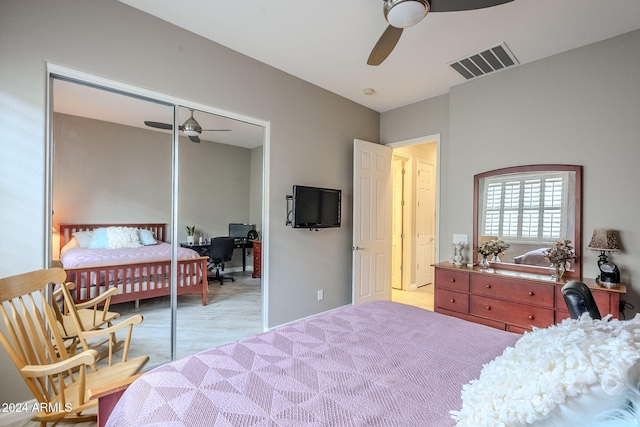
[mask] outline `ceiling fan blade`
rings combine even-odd
[[[195,136],[189,136],[189,138],[192,142],[199,143],[201,142],[198,136],[197,135]]]
[[[403,31],[403,28],[397,28],[389,25],[380,38],[372,50],[367,62],[368,65],[376,66],[381,64],[392,52],[398,42]]]
[[[170,124],[158,122],[150,121],[144,121],[145,125],[152,127],[161,129],[172,130],[173,126]]]
[[[205,131],[231,131],[231,129],[202,129],[203,133]]]
[[[430,4],[430,12],[441,12],[460,11],[480,9],[501,5],[512,1],[514,0],[428,0]]]

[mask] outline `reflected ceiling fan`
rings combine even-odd
[[[389,25],[380,38],[374,47],[368,59],[367,64],[375,66],[379,65],[388,57],[395,47],[402,35],[403,29],[417,24],[430,12],[443,12],[462,11],[493,7],[513,1],[514,0],[384,0],[384,15]]]
[[[178,129],[188,136],[191,141],[198,143],[200,143],[199,135],[203,132],[208,131],[230,131],[230,129],[202,129],[198,122],[193,118],[194,109],[190,109],[190,116]],[[168,130],[172,130],[173,127],[172,124],[165,123],[152,121],[144,121],[145,125],[155,128]]]

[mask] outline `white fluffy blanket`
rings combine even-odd
[[[508,347],[503,354],[484,366],[479,378],[464,386],[462,392],[463,405],[460,411],[452,411],[453,418],[458,421],[457,427],[549,425],[583,425],[601,411],[625,405],[630,386],[637,386],[640,354],[640,314],[628,321],[606,318],[602,320],[592,320],[588,315],[576,320],[569,319],[545,329],[535,329],[518,340],[514,347]]]

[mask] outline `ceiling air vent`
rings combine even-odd
[[[452,68],[468,80],[501,70],[518,64],[517,60],[509,50],[506,44],[502,43],[480,52],[475,53],[448,63]]]

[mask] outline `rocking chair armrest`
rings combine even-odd
[[[142,323],[143,319],[143,316],[139,314],[136,314],[116,324],[106,328],[98,329],[91,331],[86,331],[81,334],[84,339],[91,338],[95,338],[107,335],[114,333],[123,328]]]
[[[110,300],[110,298],[118,293],[118,288],[110,288],[110,289],[96,297],[88,301],[80,303],[76,303],[75,305],[77,309],[84,309],[91,308],[91,309],[95,307],[99,304],[106,300]]]
[[[35,378],[58,374],[82,365],[93,365],[99,360],[99,353],[95,350],[91,349],[82,352],[65,360],[47,365],[26,365],[20,369],[24,376]]]
[[[101,398],[109,395],[123,391],[137,379],[145,373],[139,373],[117,381],[116,381],[91,389],[87,390],[87,395],[89,399]]]

